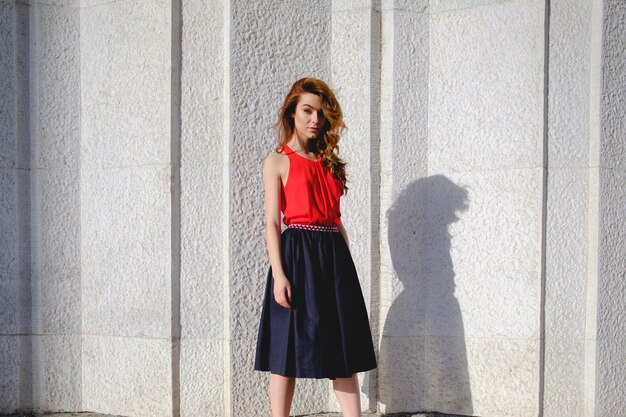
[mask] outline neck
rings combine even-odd
[[[305,138],[301,138],[294,134],[291,139],[287,144],[292,150],[302,150],[306,152],[310,152],[313,147],[312,139]]]

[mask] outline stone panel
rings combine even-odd
[[[424,187],[426,202],[418,205],[416,238],[425,243],[416,246],[418,285],[412,287],[423,304],[423,325],[434,354],[444,356],[425,362],[434,368],[426,371],[432,378],[433,388],[425,391],[425,409],[455,414],[525,416],[536,415],[539,390],[542,248],[543,116],[544,4],[539,2],[458,1],[432,3],[430,24],[428,177],[418,181],[414,194]],[[436,388],[449,377],[456,389],[444,396]],[[451,336],[458,342],[448,349],[447,341]]]
[[[82,371],[82,401],[83,410],[95,410],[109,414],[138,417],[170,417],[172,413],[172,393],[171,340],[134,337],[117,337],[83,334],[82,339],[83,352]]]
[[[225,184],[222,171],[223,125],[225,116],[222,112],[224,102],[223,93],[224,63],[215,62],[215,58],[223,54],[222,33],[217,29],[224,25],[223,8],[209,10],[203,2],[184,2],[183,7],[183,21],[182,76],[181,185],[181,307],[183,336],[206,337],[213,339],[222,338],[223,302],[221,295],[225,284],[222,234],[223,196]]]
[[[376,297],[380,311],[379,322],[378,386],[379,406],[382,412],[417,410],[424,404],[424,386],[418,382],[424,370],[423,355],[424,336],[423,305],[408,301],[403,290],[412,287],[403,280],[416,266],[413,248],[415,239],[403,239],[413,217],[416,207],[421,204],[410,190],[410,184],[427,173],[427,156],[429,20],[428,2],[410,2],[416,8],[414,13],[402,10],[401,2],[383,2],[381,21],[381,48],[380,200],[380,292]],[[410,321],[402,323],[396,320],[398,313],[406,313]],[[401,306],[398,310],[394,306],[398,300]],[[404,333],[416,336],[397,337]],[[399,357],[406,366],[402,366]]]
[[[109,2],[90,7],[81,8],[80,14],[81,28],[81,80],[82,142],[81,151],[82,165],[87,168],[170,164],[170,147],[171,87],[170,83],[171,35],[171,3],[167,1],[146,2],[138,0],[117,2]]]
[[[0,6],[0,89],[1,93],[0,98],[0,303],[3,307],[0,311],[0,334],[27,333],[30,325],[29,303],[30,299],[29,260],[29,171],[25,169],[28,164],[28,151],[26,125],[26,110],[27,90],[25,86],[28,82],[24,75],[28,60],[28,39],[23,34],[24,28],[28,23],[28,9],[23,5],[12,2],[2,2]]]
[[[459,302],[463,318],[465,335],[477,337],[502,337],[526,339],[538,339],[540,322],[541,260],[541,185],[542,169],[530,169],[483,171],[449,174],[450,181],[467,195],[466,207],[461,201],[450,200],[452,193],[439,193],[436,184],[430,194],[429,213],[431,220],[426,226],[424,239],[438,237],[444,240],[446,232],[450,235],[449,247],[439,243],[440,250],[425,259],[429,263],[426,267],[432,278],[454,276],[454,281],[450,286]],[[446,336],[445,319],[431,330]],[[433,317],[446,317],[432,310],[434,304],[429,304]],[[425,254],[433,252],[424,240]],[[442,294],[442,290],[435,290],[434,296]],[[429,295],[429,302],[438,302]],[[444,285],[434,282],[435,287]],[[450,226],[443,230],[445,224]]]
[[[8,414],[13,413],[24,405],[28,405],[20,403],[21,372],[25,365],[21,360],[21,354],[22,346],[19,340],[31,336],[0,335],[0,362],[2,365],[2,373],[0,373],[0,407],[0,413]]]
[[[80,10],[81,36],[81,199],[83,372],[83,409],[123,415],[168,416],[172,414],[174,396],[172,388],[172,295],[172,255],[172,135],[172,86],[171,82],[172,36],[172,3],[167,1],[147,2],[133,1],[118,2],[86,2]]]
[[[612,168],[623,172],[626,168],[626,122],[623,109],[626,105],[626,94],[625,90],[626,78],[624,69],[626,65],[626,54],[624,50],[624,36],[626,36],[626,4],[619,0],[603,0],[602,46],[602,98],[601,109],[602,137],[600,145],[600,163],[602,167]]]
[[[36,75],[36,103],[34,107],[37,127],[35,132],[36,144],[35,164],[39,168],[79,168],[81,119],[80,72],[80,14],[78,9],[40,4],[35,7],[37,34],[37,43],[35,49],[37,66]]]
[[[626,416],[626,380],[624,376],[626,372],[626,265],[626,119],[624,115],[626,100],[626,52],[623,45],[626,34],[626,3],[618,0],[605,0],[603,4],[601,74],[599,165],[599,197],[597,307],[596,393],[595,401],[597,417]]]
[[[27,112],[28,37],[25,29],[28,25],[28,9],[26,5],[10,1],[1,1],[0,7],[0,242],[0,413],[12,413],[19,409],[28,409],[32,406],[31,387],[32,376],[31,372],[30,327],[30,298],[29,203],[29,190],[28,153],[26,124]]]
[[[412,410],[422,411],[433,410],[451,414],[491,416],[537,416],[537,403],[526,401],[538,391],[538,365],[539,345],[537,340],[526,340],[502,338],[450,338],[419,336],[409,337],[382,338],[381,356],[386,355],[388,364],[395,362],[395,366],[381,368],[379,384],[381,388],[382,412],[388,413]],[[467,362],[471,365],[468,373]]]
[[[544,413],[548,416],[561,416],[565,409],[570,416],[582,416],[585,378],[584,363],[585,359],[584,340],[585,336],[586,306],[585,302],[587,269],[587,238],[588,170],[579,168],[559,168],[555,167],[550,169],[548,179],[546,265],[545,304],[545,359]]]
[[[219,339],[211,339],[191,337],[187,336],[181,341],[180,376],[181,383],[180,390],[181,416],[186,417],[196,416],[211,417],[224,417],[224,411],[223,392],[225,388],[223,385],[224,353],[223,349],[224,341]]]
[[[228,284],[225,254],[226,239],[224,235],[225,189],[228,183],[224,175],[224,156],[225,141],[224,120],[228,119],[225,97],[224,71],[228,61],[225,51],[224,37],[227,20],[225,13],[228,9],[226,2],[215,2],[209,7],[202,1],[183,1],[181,13],[181,104],[180,161],[181,165],[180,220],[181,251],[180,284],[181,353],[180,358],[180,411],[182,417],[203,416],[223,417],[227,411],[226,395],[229,391],[225,370],[229,362],[224,321],[228,319],[225,308],[225,288]]]
[[[406,96],[407,81],[385,88],[385,69],[402,73],[408,57],[425,52],[428,69],[427,99],[406,108],[399,104],[390,119],[405,110],[407,117],[396,117],[400,122],[418,124],[420,103],[427,109],[428,137],[421,145],[418,137],[404,147],[397,158],[391,151],[396,146],[383,144],[383,193],[396,195],[386,215],[387,236],[380,249],[389,248],[390,260],[383,255],[382,274],[390,265],[396,278],[382,287],[381,303],[391,303],[381,311],[382,339],[380,358],[390,369],[381,369],[381,401],[385,411],[429,410],[457,414],[500,415],[534,415],[536,407],[509,407],[508,403],[537,404],[541,294],[541,224],[543,61],[543,5],[518,2],[477,2],[470,4],[433,2],[430,19],[421,23],[422,37],[412,32],[414,45],[409,53],[398,54],[388,46],[405,45],[402,28],[387,32],[384,27],[403,28],[400,16],[408,20],[406,12],[386,15],[383,3],[383,89],[383,116],[388,102]],[[499,382],[510,374],[510,361],[524,365],[530,374],[516,374],[506,397],[473,390],[484,365],[465,344],[475,339],[491,345],[495,356],[515,355],[506,363],[489,363]],[[405,130],[419,134],[420,128],[401,128],[383,119],[383,132],[393,132],[389,140],[400,141]],[[405,372],[427,381],[410,384],[396,384],[384,377]],[[385,353],[407,338],[416,338],[403,354]],[[418,162],[426,154],[427,173],[404,179],[408,168],[417,173],[426,163]],[[499,340],[509,340],[532,347],[530,356],[525,348],[509,348]],[[419,362],[409,370],[401,360],[405,355]],[[520,391],[515,385],[528,387]],[[426,39],[423,47],[418,39]]]
[[[626,382],[624,377],[624,369],[626,369],[626,357],[624,354],[624,346],[626,346],[626,338],[622,329],[622,334],[615,334],[614,337],[598,339],[597,344],[597,388],[596,397],[597,401],[595,411],[597,416],[608,417],[618,416],[621,417],[626,415],[626,408],[624,404],[624,395],[622,395],[626,390]],[[624,305],[622,302],[622,310]]]
[[[551,168],[582,168],[587,166],[589,157],[590,101],[590,87],[591,65],[590,53],[591,45],[591,2],[583,0],[557,1],[550,4],[549,61],[548,124],[548,163]],[[556,188],[549,185],[549,192],[560,192]]]
[[[584,416],[585,354],[585,339],[570,336],[560,327],[554,325],[548,328],[553,333],[551,337],[546,336],[545,364],[545,372],[543,402],[544,415],[560,416],[564,413],[573,416]],[[579,330],[575,327],[574,332]],[[561,334],[556,335],[557,331]]]
[[[394,298],[385,316],[380,356],[383,364],[391,369],[381,371],[388,375],[410,372],[400,355],[389,353],[384,349],[395,349],[395,344],[408,337],[422,338],[422,343],[408,345],[404,354],[412,358],[423,358],[413,371],[454,379],[452,386],[465,388],[452,390],[459,398],[445,402],[435,388],[427,389],[427,382],[417,390],[381,377],[381,388],[389,382],[393,386],[381,391],[381,402],[386,403],[385,411],[432,410],[456,414],[471,414],[474,397],[472,375],[479,374],[479,363],[465,355],[464,339],[475,338],[489,343],[494,339],[509,338],[539,345],[540,287],[540,197],[536,186],[541,176],[541,169],[455,173],[449,177],[436,175],[416,180],[403,191],[388,212],[389,229],[397,232],[388,236],[391,259],[401,290]],[[426,364],[426,343],[436,347],[431,351],[444,353],[450,348],[449,357]],[[538,391],[520,391],[517,395],[531,396],[506,400],[533,403]],[[492,372],[506,374],[509,363],[493,361]],[[524,354],[509,360],[521,363],[530,358]],[[538,357],[526,366],[538,367]],[[496,408],[503,406],[497,402],[491,405]]]
[[[34,367],[40,379],[34,382],[35,410],[42,413],[54,411],[81,410],[82,402],[81,380],[82,376],[81,345],[81,338],[80,334],[64,335],[50,334],[52,335],[33,335],[32,340],[35,357]]]
[[[584,303],[586,268],[586,242],[587,235],[586,212],[587,208],[586,201],[588,197],[587,188],[587,170],[575,168],[551,168],[550,173],[548,201],[548,228],[550,239],[547,249],[546,258],[547,279],[546,288],[546,338],[555,338],[555,343],[560,337],[571,338],[578,338],[581,344],[584,337],[585,309]]]
[[[80,242],[80,127],[81,120],[80,99],[80,31],[79,10],[66,3],[51,4],[34,2],[30,6],[29,46],[31,65],[29,76],[29,134],[30,156],[30,234],[32,276],[31,280],[32,348],[32,383],[33,409],[40,412],[81,409],[81,356],[80,351],[81,309],[80,270],[81,261]]]
[[[626,359],[626,285],[626,209],[626,170],[619,171],[608,168],[600,168],[600,194],[599,257],[597,291],[597,335],[596,368],[596,400],[598,416],[605,417],[626,415],[626,400],[622,394],[626,391]]]
[[[431,15],[429,75],[429,167],[431,173],[461,170],[519,168],[541,165],[543,152],[543,83],[544,43],[543,2],[517,1],[491,3],[485,6],[435,13]]]
[[[20,313],[22,300],[20,296],[20,272],[19,233],[20,213],[18,212],[19,178],[20,170],[2,168],[0,172],[0,279],[0,317],[0,334],[15,334],[22,330]]]
[[[66,168],[62,164],[60,169],[38,169],[38,181],[41,192],[39,207],[41,211],[39,269],[39,302],[33,311],[38,329],[43,333],[79,334],[81,330],[80,227],[80,179],[78,169],[72,167]]]
[[[382,54],[381,59],[381,120],[380,124],[381,138],[380,148],[381,170],[381,211],[389,207],[393,201],[408,184],[426,174],[428,155],[428,70],[429,48],[429,13],[422,11],[410,12],[383,8],[381,31]],[[413,3],[425,7],[424,1]]]
[[[171,284],[170,267],[170,167],[138,166],[140,167],[82,170],[82,269],[83,331],[88,334],[140,337],[168,337],[171,333],[170,288]]]
[[[378,378],[380,409],[381,413],[390,413],[411,410],[426,410],[426,397],[424,379],[426,366],[424,348],[426,339],[424,336],[402,337],[387,334],[383,332],[380,341]]]
[[[16,58],[19,52],[16,40],[17,36],[17,25],[17,8],[14,1],[2,1],[0,5],[0,90],[2,94],[0,98],[0,168],[16,167],[16,126],[17,120],[16,103],[17,99],[16,95],[19,90],[16,69]]]
[[[470,366],[469,372],[473,406],[473,415],[478,416],[517,417],[517,416],[532,417],[540,414],[537,397],[539,390],[539,357],[540,353],[539,340],[535,339],[518,339],[493,337],[488,339],[469,337],[466,339],[467,353],[467,359]]]

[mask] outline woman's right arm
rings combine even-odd
[[[287,278],[282,265],[280,248],[281,246],[281,226],[280,201],[281,195],[280,191],[282,186],[280,171],[280,156],[277,154],[271,154],[265,160],[263,166],[263,176],[265,192],[265,208],[267,248],[273,276],[274,280],[274,286],[273,291],[276,302],[285,308],[290,308],[291,298],[291,285]]]

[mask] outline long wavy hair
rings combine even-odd
[[[338,156],[339,148],[338,143],[342,134],[347,129],[343,119],[342,111],[334,93],[325,82],[318,79],[307,77],[296,81],[287,95],[280,110],[278,120],[274,126],[278,131],[280,145],[274,151],[280,152],[293,136],[295,129],[294,119],[292,115],[295,111],[300,96],[305,93],[311,93],[320,96],[322,100],[322,111],[325,117],[325,125],[321,128],[318,137],[309,141],[310,145],[309,150],[321,156],[323,165],[327,167],[334,177],[341,181],[344,190],[348,191],[345,169],[346,163]]]

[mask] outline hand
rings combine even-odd
[[[286,277],[279,278],[274,278],[274,296],[277,303],[283,307],[288,309],[291,308],[291,287],[290,283]]]

